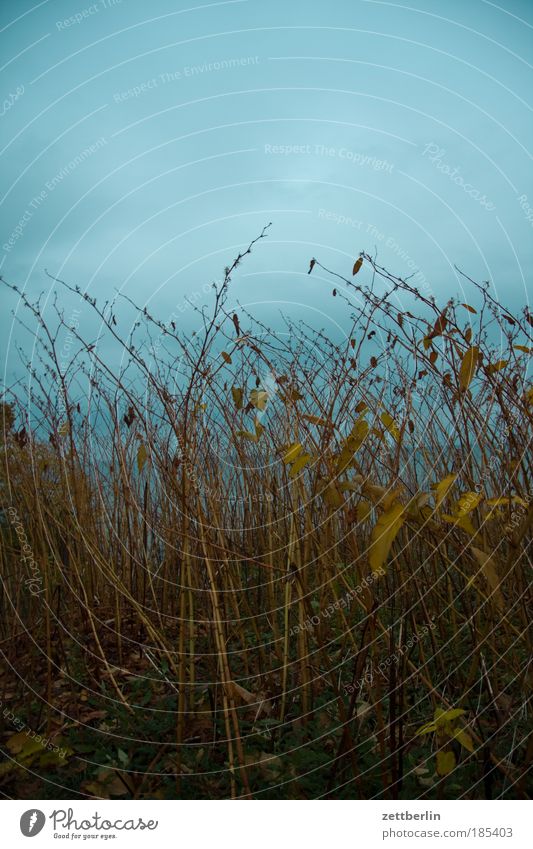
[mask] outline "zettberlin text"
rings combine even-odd
[[[427,811],[420,813],[412,813],[408,811],[401,811],[403,812],[386,813],[382,813],[382,821],[391,820],[440,820],[442,816],[438,813],[435,813],[431,811]]]

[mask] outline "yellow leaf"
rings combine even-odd
[[[322,496],[326,504],[333,509],[340,509],[344,504],[344,499],[334,483],[329,483],[322,492]]]
[[[470,519],[467,515],[461,516],[442,514],[442,520],[455,526],[459,527],[474,537],[476,531]]]
[[[367,501],[360,501],[357,506],[356,511],[357,519],[358,523],[363,523],[367,521],[370,517],[372,512],[372,505]]]
[[[382,486],[373,484],[369,482],[365,481],[362,487],[362,491],[366,497],[370,498],[373,503],[383,506],[383,500],[388,490]]]
[[[93,795],[104,799],[108,799],[112,796],[123,796],[128,793],[128,789],[124,782],[111,770],[101,768],[98,772],[95,780],[90,782],[84,782],[81,787]]]
[[[231,364],[232,363],[232,359],[231,356],[224,351],[223,352],[222,350],[221,355],[223,359],[227,364]]]
[[[369,560],[372,571],[377,572],[381,570],[388,557],[392,544],[400,529],[404,520],[404,506],[400,503],[394,504],[380,516],[372,531],[371,538],[371,543],[369,551]]]
[[[290,477],[293,478],[297,475],[312,458],[312,455],[308,453],[304,453],[297,457],[297,458],[292,465],[289,474]]]
[[[250,401],[252,405],[261,411],[265,410],[268,400],[268,394],[265,390],[261,390],[253,389],[250,394]]]
[[[394,420],[390,414],[385,411],[380,416],[382,422],[386,428],[396,441],[398,442],[400,437],[400,432]]]
[[[457,517],[462,517],[467,515],[473,511],[479,504],[483,497],[482,493],[478,493],[469,491],[461,495],[454,506],[453,515]]]
[[[141,473],[144,466],[147,460],[147,453],[145,445],[141,444],[138,449],[136,458],[137,462],[137,468],[139,473]]]
[[[52,750],[46,750],[39,756],[39,765],[42,766],[52,765],[58,767],[63,767],[67,765],[67,757],[69,757],[73,754],[73,750],[67,747],[61,747],[61,751],[56,752]],[[59,740],[56,740],[56,744],[59,746]]]
[[[287,399],[294,402],[300,400],[304,400],[304,396],[297,390],[295,389],[291,389],[287,392],[287,396],[283,399],[286,401]]]
[[[449,722],[454,720],[461,716],[465,715],[466,711],[463,709],[455,708],[444,710],[442,708],[436,707],[434,714],[434,718],[438,726],[445,722]]]
[[[354,455],[361,445],[368,434],[369,429],[369,425],[364,419],[360,418],[355,423],[349,435],[344,442],[340,453],[337,459],[336,469],[337,473],[344,471],[352,461]]]
[[[263,432],[264,428],[256,418],[254,424],[255,433],[248,431],[244,431],[240,430],[236,432],[236,436],[238,436],[247,440],[257,443]]]
[[[313,415],[307,414],[303,414],[302,418],[314,424],[324,426],[326,426],[331,423],[326,419]]]
[[[338,481],[337,486],[340,491],[343,492],[349,491],[350,492],[358,492],[360,488],[359,482],[355,481]]]
[[[283,458],[283,462],[287,464],[292,463],[298,456],[301,452],[303,447],[301,443],[293,443],[287,450]]]
[[[492,591],[491,595],[497,608],[502,612],[505,608],[505,601],[500,588],[500,580],[496,563],[495,558],[477,547],[471,546],[471,550],[480,566],[487,583]]]
[[[439,776],[445,776],[451,773],[454,769],[456,765],[456,760],[453,751],[438,751],[436,756],[437,772]]]
[[[435,491],[435,504],[437,510],[440,508],[450,489],[456,479],[457,475],[452,473],[446,476],[438,483],[433,485],[432,487]]]
[[[471,306],[465,303],[461,304],[461,305],[471,313],[473,314],[477,314],[477,310],[476,310]]]
[[[511,496],[504,496],[488,498],[485,503],[490,506],[495,506],[508,505],[511,503],[516,503],[523,507],[527,507],[527,502],[523,499],[516,495]]]
[[[241,410],[243,403],[243,392],[242,388],[233,387],[231,389],[233,401],[237,410]]]
[[[453,733],[453,737],[465,748],[472,753],[474,752],[474,746],[471,738],[469,734],[465,731],[461,729],[456,729]]]
[[[477,367],[479,356],[479,347],[473,346],[467,350],[462,359],[459,374],[459,382],[460,386],[463,391],[467,390],[474,375]]]
[[[22,731],[11,736],[6,742],[6,746],[12,754],[19,756],[19,759],[27,758],[35,753],[40,751],[45,748],[40,741],[38,741],[34,738],[29,737],[26,731]]]
[[[380,506],[381,506],[383,510],[387,511],[392,504],[400,498],[404,491],[402,486],[398,486],[392,489],[390,488],[386,490],[386,492],[380,502]]]
[[[487,372],[490,374],[495,373],[501,370],[507,366],[509,361],[507,360],[500,360],[495,363],[487,365]]]
[[[532,353],[533,349],[530,348],[525,346],[519,345],[515,345],[513,349],[518,350],[525,353],[530,354]]]
[[[420,492],[415,494],[411,500],[410,507],[420,511],[427,506],[431,498],[431,493],[427,492]]]
[[[358,273],[363,263],[363,258],[359,257],[355,262],[353,267],[352,274],[354,276]]]
[[[240,430],[236,432],[236,436],[246,439],[250,441],[257,442],[258,438],[257,433],[253,433],[249,431],[244,431]]]
[[[435,722],[427,723],[417,730],[415,736],[421,736],[426,734],[436,732],[436,726]]]
[[[4,760],[0,765],[0,779],[14,770],[19,766],[16,762]]]
[[[429,341],[438,336],[442,335],[442,334],[446,328],[447,322],[446,314],[447,312],[447,307],[441,313],[437,319],[431,332],[426,336],[426,340]]]

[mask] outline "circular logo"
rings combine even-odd
[[[32,837],[38,834],[44,826],[46,819],[45,814],[41,811],[37,809],[30,809],[23,813],[20,819],[20,829],[23,835],[27,837]]]

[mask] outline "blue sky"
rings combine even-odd
[[[164,316],[177,311],[185,328],[195,327],[193,313],[179,310],[185,298],[220,276],[224,265],[271,220],[270,233],[234,278],[231,296],[275,324],[279,310],[335,332],[348,322],[342,302],[331,298],[331,283],[318,273],[306,275],[311,256],[347,276],[358,251],[378,252],[378,261],[403,277],[410,274],[441,302],[462,291],[454,264],[477,280],[490,280],[498,297],[512,308],[527,303],[532,257],[533,193],[531,161],[533,4],[519,0],[498,4],[482,0],[402,3],[355,0],[330,3],[241,0],[215,3],[125,0],[4,2],[0,6],[0,36],[3,46],[2,92],[1,275],[32,293],[54,293],[44,268],[102,298],[119,289]],[[18,334],[8,313],[17,301],[3,293],[2,325],[3,355],[9,354],[7,382],[15,363],[10,358]]]

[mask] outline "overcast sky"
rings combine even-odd
[[[1,123],[1,275],[32,292],[51,291],[44,268],[100,297],[118,289],[167,316],[209,281],[220,278],[224,265],[271,220],[271,231],[233,280],[232,296],[274,322],[279,309],[333,331],[347,321],[324,276],[306,273],[311,256],[347,275],[358,251],[378,252],[378,261],[403,276],[416,273],[418,282],[442,301],[462,290],[454,264],[477,280],[490,280],[500,298],[511,307],[526,304],[532,257],[533,195],[531,160],[533,3],[520,0],[397,3],[372,0],[282,0],[233,0],[219,3],[125,0],[45,0],[39,3],[2,0],[0,14],[3,64]],[[3,293],[2,352],[14,350],[10,310],[17,302]],[[182,321],[193,326],[193,315],[184,311]]]

